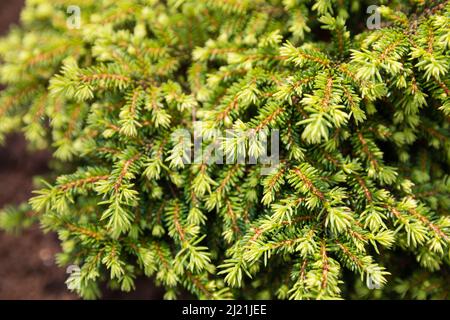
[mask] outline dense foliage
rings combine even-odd
[[[125,291],[133,290],[135,277],[144,274],[166,288],[166,298],[175,298],[185,289],[198,298],[294,298],[446,298],[450,289],[450,180],[448,176],[450,160],[450,4],[446,1],[410,0],[380,1],[381,26],[371,31],[366,26],[368,1],[344,0],[76,0],[28,0],[19,26],[0,42],[1,82],[7,86],[0,96],[0,137],[13,130],[22,129],[33,148],[53,148],[52,171],[28,204],[4,209],[0,223],[6,230],[17,230],[38,218],[44,229],[58,232],[63,251],[56,257],[60,266],[77,265],[81,268],[68,278],[68,287],[86,298],[98,298],[100,282]],[[226,155],[232,154],[241,137],[218,137],[216,133],[231,128],[270,135],[273,129],[279,129],[280,163],[267,175],[262,174],[263,165],[240,163],[216,164],[214,160],[221,152],[210,152],[211,161],[187,164],[186,140],[173,138],[177,128],[193,132],[200,122],[204,148],[216,143]],[[67,7],[75,3],[81,7],[81,28],[68,28]],[[261,144],[248,138],[249,156],[261,157]]]

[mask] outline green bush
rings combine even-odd
[[[5,230],[17,230],[38,218],[44,230],[57,231],[63,251],[56,257],[60,266],[80,266],[67,280],[68,287],[87,299],[100,296],[100,282],[124,291],[133,290],[135,278],[144,274],[166,289],[166,298],[176,298],[184,288],[199,298],[279,298],[283,299],[372,298],[446,298],[450,289],[449,273],[450,253],[450,138],[450,4],[446,1],[410,0],[380,1],[377,12],[366,13],[371,1],[328,0],[28,0],[21,17],[21,27],[16,27],[0,42],[1,82],[7,86],[0,96],[0,137],[13,130],[22,130],[32,147],[53,149],[52,172],[38,185],[30,204],[4,209],[0,223]],[[274,150],[272,162],[264,164],[264,136]],[[191,152],[195,145],[204,151],[203,157],[193,159]],[[189,136],[196,132],[204,138],[200,143]],[[249,154],[238,161],[240,147]],[[81,15],[78,19],[74,2],[78,3]],[[228,161],[218,163],[222,153]]]

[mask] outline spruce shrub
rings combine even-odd
[[[67,281],[68,287],[86,299],[100,297],[100,283],[125,291],[133,290],[136,276],[146,275],[165,288],[167,299],[175,299],[184,289],[201,299],[242,298],[246,299],[411,298],[446,298],[449,292],[450,234],[450,139],[450,4],[446,1],[410,0],[381,1],[372,16],[365,11],[374,1],[338,0],[28,0],[21,17],[21,24],[0,41],[0,80],[7,88],[0,94],[0,140],[10,131],[23,130],[31,148],[53,149],[52,171],[36,184],[36,191],[29,203],[3,209],[0,221],[2,228],[14,232],[38,220],[45,231],[57,231],[62,249],[56,261],[73,271]],[[255,137],[267,137],[280,162],[252,164],[250,159],[263,160],[265,145]],[[191,151],[197,143],[204,157],[193,159]],[[239,162],[235,151],[242,147],[248,154]],[[196,130],[203,140],[191,139]]]

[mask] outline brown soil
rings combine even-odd
[[[55,234],[44,235],[37,225],[36,226],[17,236],[8,235],[0,231],[0,299],[72,299],[77,297],[66,290],[64,282],[67,276],[62,269],[57,267],[54,262],[54,254],[60,250]],[[17,204],[28,199],[32,189],[32,175],[44,173],[47,169],[46,163],[49,157],[48,152],[38,152],[31,154],[25,150],[26,143],[21,135],[11,135],[7,140],[6,146],[0,149],[0,207],[9,204]]]
[[[16,236],[8,235],[0,230],[0,299],[77,299],[78,297],[68,291],[64,282],[68,276],[63,268],[55,266],[54,254],[60,251],[58,240],[55,234],[43,234],[37,225]],[[51,154],[47,151],[35,152],[31,153],[26,150],[26,143],[22,135],[14,134],[8,138],[5,145],[0,147],[0,209],[7,205],[18,204],[29,199],[32,189],[32,182],[33,176],[44,173],[48,170],[47,163]],[[141,278],[136,280],[136,290],[128,294],[120,292],[114,292],[104,288],[104,299],[161,299],[163,293],[161,289],[155,288],[151,279]],[[24,0],[0,0],[0,35],[5,34],[11,24],[17,22]]]
[[[0,230],[0,299],[77,299],[78,297],[68,291],[64,282],[68,276],[63,269],[55,265],[54,254],[60,251],[58,240],[54,233],[44,234],[37,225],[16,236],[6,234]],[[27,200],[31,196],[32,186],[32,176],[47,172],[47,162],[50,157],[49,152],[45,151],[29,153],[26,149],[26,143],[22,135],[16,134],[8,138],[5,146],[0,149],[0,208],[9,204],[17,204]],[[164,291],[154,287],[152,279],[142,277],[136,280],[136,290],[128,294],[118,291],[113,291],[103,288],[103,299],[161,299]]]
[[[64,283],[66,276],[63,270],[55,266],[53,256],[60,249],[54,234],[43,235],[36,225],[18,237],[8,235],[0,231],[0,299],[72,299],[76,297],[67,291]],[[48,158],[48,152],[39,152],[32,155],[26,152],[24,139],[19,135],[12,135],[7,141],[6,146],[0,149],[0,208],[7,204],[17,204],[28,199],[31,193],[32,185],[32,175],[44,172]],[[11,24],[17,22],[24,0],[0,0],[0,34],[5,34]]]
[[[6,33],[8,29],[11,24],[17,22],[20,12],[24,2],[24,0],[0,0],[0,35]]]
[[[72,299],[76,297],[67,291],[64,283],[66,276],[63,270],[55,266],[53,256],[60,249],[54,234],[43,235],[36,225],[18,237],[8,235],[0,231],[0,299]],[[0,149],[0,208],[7,204],[17,204],[28,199],[31,193],[32,185],[32,176],[44,172],[46,168],[46,164],[49,156],[47,152],[39,152],[32,155],[26,151],[24,139],[19,135],[12,135],[7,141],[6,146]],[[5,34],[11,24],[17,22],[24,0],[0,0],[0,35]]]

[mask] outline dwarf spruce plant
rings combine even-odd
[[[248,299],[411,298],[447,298],[450,288],[450,181],[449,177],[450,151],[450,3],[446,1],[412,0],[379,1],[331,0],[28,0],[21,16],[21,24],[0,41],[0,78],[6,88],[0,93],[0,139],[13,130],[22,130],[32,147],[53,149],[52,171],[38,184],[29,204],[4,209],[0,219],[3,229],[16,230],[38,219],[44,230],[57,232],[63,251],[56,256],[58,264],[71,270],[67,286],[85,298],[99,298],[101,283],[125,291],[133,290],[137,277],[147,276],[166,290],[165,298],[176,299],[184,290],[201,299],[240,298]]]

